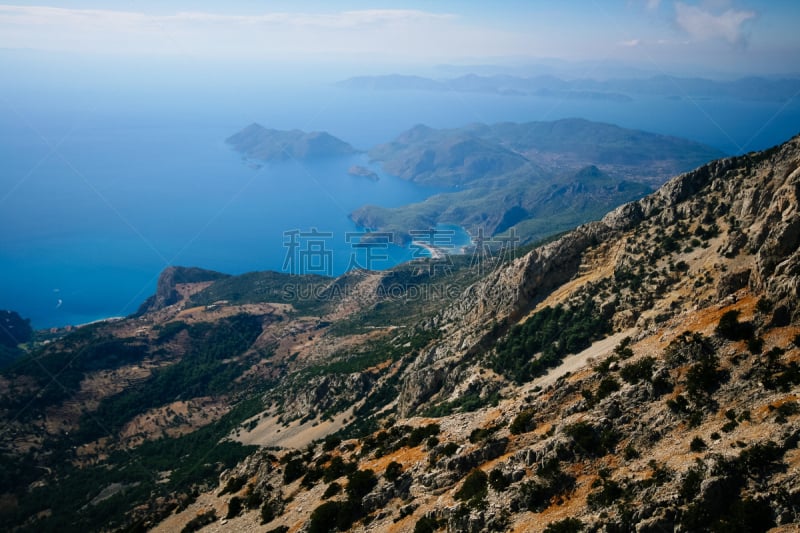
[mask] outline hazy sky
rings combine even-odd
[[[575,61],[602,61],[626,63],[665,73],[800,73],[800,0],[661,0],[469,1],[329,1],[325,2],[229,0],[224,2],[196,1],[43,0],[0,5],[0,49],[68,52],[118,58],[165,56],[203,59],[316,62],[327,61],[368,66],[383,65],[432,65],[442,63],[524,62],[547,58]]]

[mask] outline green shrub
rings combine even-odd
[[[373,471],[369,469],[364,470],[357,470],[348,475],[348,479],[347,492],[349,497],[354,500],[360,499],[371,491],[377,485],[377,479]]]
[[[263,501],[263,497],[261,493],[253,489],[253,487],[248,487],[245,497],[245,506],[248,510],[257,509],[262,505]]]
[[[752,354],[756,355],[760,354],[763,350],[764,342],[761,337],[750,337],[747,341],[748,350]]]
[[[340,437],[336,436],[329,435],[325,439],[322,447],[323,451],[331,451],[341,444],[342,440]]]
[[[535,415],[535,411],[531,409],[527,410],[524,410],[517,414],[509,427],[511,434],[517,435],[531,430],[533,425],[532,423]]]
[[[705,468],[702,462],[698,462],[698,464],[689,468],[681,481],[679,492],[680,497],[685,501],[690,502],[700,493],[701,485],[705,477]]]
[[[476,502],[484,499],[488,492],[487,486],[488,484],[488,477],[486,473],[479,469],[474,469],[468,474],[463,483],[461,488],[455,493],[454,497],[459,500],[472,502]]]
[[[230,499],[228,506],[228,511],[225,519],[230,519],[238,516],[241,512],[243,508],[243,500],[236,496],[235,496]]]
[[[344,461],[341,456],[334,456],[331,460],[329,465],[324,470],[322,478],[326,483],[328,483],[356,470],[356,463],[349,463]]]
[[[706,449],[707,446],[703,439],[696,435],[692,440],[690,444],[690,450],[693,452],[700,452]]]
[[[224,488],[219,494],[219,497],[228,493],[235,493],[242,489],[248,479],[244,476],[235,476],[230,478],[229,478]]]
[[[620,359],[624,360],[631,357],[635,354],[630,347],[629,347],[632,341],[631,337],[626,337],[620,341],[620,342],[614,349],[615,355]],[[612,361],[608,359],[609,365]]]
[[[343,531],[349,529],[351,526],[361,515],[360,509],[351,502],[330,501],[322,504],[316,508],[311,514],[307,527],[307,533],[331,533],[338,529]]]
[[[650,356],[646,356],[635,362],[624,366],[620,370],[620,376],[629,383],[636,383],[643,380],[650,380],[656,363],[655,359]]]
[[[628,443],[623,452],[623,455],[626,460],[633,460],[639,458],[640,454],[631,443]]]
[[[340,493],[342,489],[341,485],[337,482],[334,481],[329,484],[322,496],[322,499],[327,499]]]
[[[612,376],[607,376],[602,379],[598,387],[595,398],[599,401],[605,398],[614,392],[618,391],[620,388],[619,384]]]
[[[487,428],[477,428],[473,430],[470,434],[469,439],[471,443],[476,443],[484,440],[494,434],[499,428],[499,426],[491,426]]]
[[[583,531],[585,527],[582,521],[576,518],[570,517],[548,524],[543,531],[545,533],[579,533]]]
[[[266,501],[262,506],[260,512],[261,524],[265,524],[270,522],[274,520],[276,516],[276,512],[275,507],[271,501]]]
[[[624,495],[624,491],[621,485],[617,482],[612,480],[601,474],[601,477],[596,480],[592,483],[592,488],[598,489],[587,496],[587,503],[591,509],[597,509],[601,507],[606,507],[618,502]]]
[[[798,414],[800,411],[800,407],[796,401],[786,401],[776,408],[775,407],[776,416],[776,420],[780,423],[785,423],[789,417]]]
[[[718,370],[718,359],[716,354],[702,354],[702,357],[688,369],[686,376],[686,385],[689,396],[692,400],[698,403],[704,403],[707,399],[709,394],[715,390],[723,379],[724,373]]]
[[[753,325],[747,322],[739,322],[740,310],[730,310],[722,315],[715,331],[720,336],[729,340],[742,340],[750,338],[753,334]]]
[[[667,407],[673,412],[677,414],[689,412],[689,404],[687,399],[683,395],[679,395],[672,399],[668,399],[666,402]]]
[[[756,307],[759,312],[763,314],[767,314],[771,312],[774,306],[774,304],[771,300],[766,297],[762,297],[757,301]]]
[[[613,449],[618,439],[618,435],[612,430],[606,430],[600,431],[588,422],[583,421],[567,426],[564,431],[567,435],[572,438],[575,443],[577,450],[585,455],[598,457],[604,455]]]
[[[495,490],[499,492],[504,491],[510,484],[510,480],[503,473],[499,468],[495,468],[490,471],[489,478],[489,483],[491,487]]]
[[[207,525],[217,521],[216,510],[211,510],[200,514],[191,520],[182,528],[181,533],[192,533],[201,529]]]
[[[738,459],[738,463],[743,470],[753,477],[763,477],[768,472],[782,467],[781,459],[783,455],[782,449],[773,441],[767,441],[762,443],[757,443],[746,449],[741,452]]]
[[[422,443],[427,438],[438,435],[440,433],[440,429],[439,425],[434,423],[424,426],[417,427],[413,429],[408,437],[407,445],[411,447],[415,447]]]
[[[455,442],[449,442],[441,449],[441,454],[445,456],[451,456],[456,453],[459,447]]]
[[[384,478],[391,482],[393,482],[399,478],[402,473],[402,465],[395,461],[391,461],[387,466],[384,473]]]
[[[283,480],[284,484],[288,484],[300,478],[305,474],[307,469],[305,461],[301,458],[292,458],[284,465]]]
[[[414,533],[433,533],[439,529],[439,525],[436,520],[426,516],[422,516],[415,524]]]
[[[319,480],[323,478],[324,474],[324,469],[316,467],[310,467],[306,472],[301,481],[301,486],[308,489],[312,488]]]
[[[731,531],[754,532],[767,531],[773,527],[775,523],[772,510],[768,502],[764,500],[756,500],[749,498],[735,500],[726,514],[719,518],[719,527],[714,529],[721,531]]]
[[[728,433],[732,432],[738,425],[738,423],[737,422],[732,420],[723,425],[721,429],[723,432]]]
[[[559,461],[554,458],[541,465],[537,470],[537,476],[542,479],[539,481],[530,481],[523,483],[520,487],[520,493],[528,510],[532,512],[540,512],[549,506],[551,499],[565,492],[572,490],[575,484],[575,479],[561,470]]]

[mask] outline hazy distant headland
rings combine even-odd
[[[424,201],[394,207],[378,204],[363,205],[350,212],[350,219],[361,228],[392,233],[397,244],[408,244],[410,230],[451,224],[466,229],[481,227],[488,237],[512,230],[525,242],[543,238],[593,219],[621,204],[641,197],[660,185],[670,177],[725,155],[717,149],[689,140],[580,119],[563,119],[547,122],[472,124],[457,128],[437,129],[420,124],[402,133],[390,142],[375,146],[367,152],[370,164],[380,167],[387,174],[429,189],[430,193]],[[309,134],[299,131],[275,131],[253,123],[227,141],[246,157],[260,160],[301,159],[351,155],[356,152],[350,145],[328,134]],[[349,166],[348,174],[377,181],[378,175],[373,169],[358,164]],[[308,141],[325,135],[326,143]]]
[[[349,155],[359,152],[349,144],[325,132],[306,132],[299,130],[284,131],[266,128],[254,122],[225,141],[246,157],[263,161],[279,161],[291,159],[304,160]]]
[[[379,181],[379,177],[377,173],[373,171],[368,168],[361,165],[354,165],[348,168],[348,174],[352,176],[365,178],[371,181]]]
[[[341,87],[352,89],[382,90],[449,91],[535,96],[582,100],[605,100],[619,102],[631,101],[633,96],[658,96],[671,99],[692,98],[729,98],[758,101],[786,101],[795,97],[800,91],[800,78],[788,78],[774,79],[759,77],[747,77],[729,81],[669,76],[663,75],[644,78],[617,78],[598,80],[586,78],[564,79],[550,75],[542,75],[527,77],[500,74],[487,76],[468,74],[454,78],[436,79],[410,75],[391,74],[387,75],[352,77],[336,83]]]

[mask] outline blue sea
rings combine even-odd
[[[362,204],[397,206],[421,200],[435,192],[386,175],[363,155],[311,162],[287,162],[257,165],[245,161],[223,141],[253,121],[275,129],[325,130],[363,150],[391,139],[419,122],[434,127],[457,127],[471,122],[526,121],[579,117],[703,141],[730,154],[762,149],[782,142],[800,131],[800,103],[639,99],[626,103],[567,101],[538,97],[414,92],[360,92],[335,87],[331,82],[284,85],[277,83],[226,89],[152,84],[131,88],[109,82],[98,89],[3,85],[0,89],[0,293],[0,309],[15,309],[39,328],[85,323],[105,317],[131,314],[154,291],[158,275],[168,265],[198,266],[233,274],[291,267],[291,232],[323,232],[325,250],[330,252],[329,273],[341,274],[357,253],[345,235],[358,231],[347,215]],[[369,265],[381,269],[411,258],[411,251],[393,246],[385,250],[386,259]],[[353,163],[372,167],[382,178],[376,182],[346,174]]]

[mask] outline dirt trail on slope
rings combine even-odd
[[[634,329],[629,329],[593,343],[589,348],[577,354],[570,355],[564,358],[561,365],[552,369],[545,375],[533,380],[526,388],[527,392],[537,386],[544,388],[550,385],[560,378],[568,373],[572,373],[583,368],[591,360],[597,360],[610,354],[620,341],[626,337],[632,337],[636,330]]]

